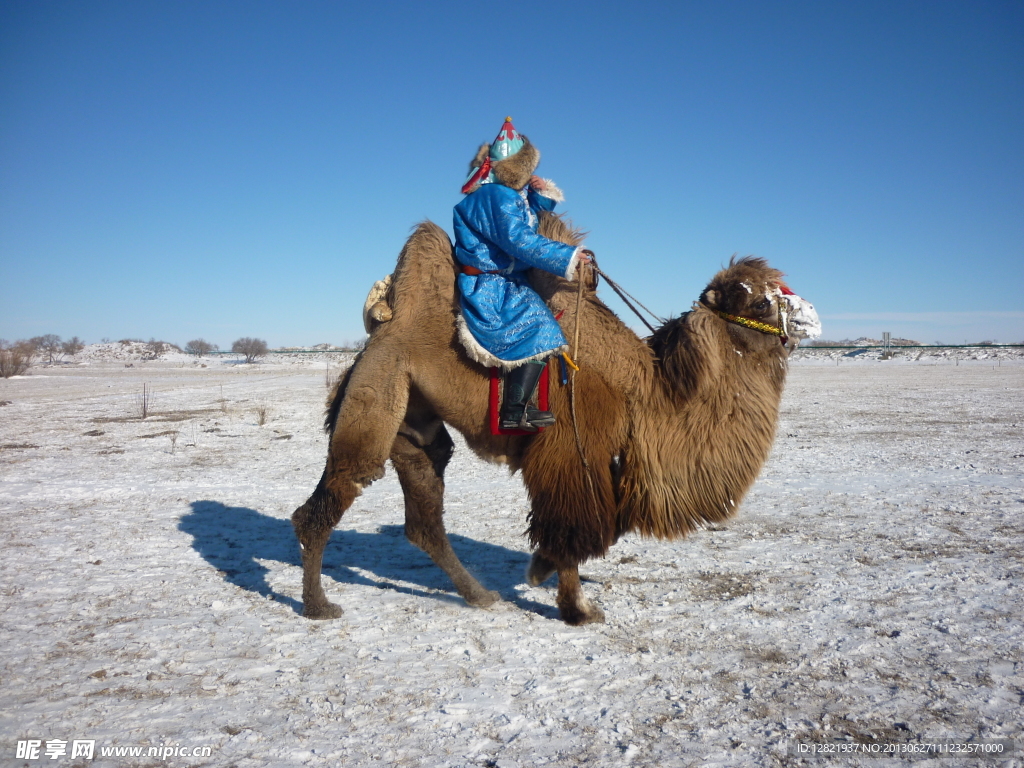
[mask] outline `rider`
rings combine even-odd
[[[531,429],[556,423],[552,413],[527,407],[548,357],[568,350],[567,341],[549,309],[529,283],[528,269],[538,268],[572,281],[580,262],[590,262],[590,251],[546,238],[537,233],[539,211],[550,211],[565,198],[552,181],[534,176],[541,153],[506,119],[494,143],[482,145],[470,165],[471,175],[461,190],[466,196],[454,209],[455,256],[462,269],[458,279],[461,297],[460,337],[475,361],[505,370],[505,390],[500,419],[501,429]]]

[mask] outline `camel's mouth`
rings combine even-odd
[[[819,337],[822,332],[820,320],[813,305],[784,286],[780,286],[775,293],[785,318],[784,324],[786,335],[794,339],[813,339]]]

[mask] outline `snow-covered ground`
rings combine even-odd
[[[367,490],[343,519],[326,553],[324,587],[347,611],[339,621],[310,622],[298,615],[301,568],[288,516],[316,486],[327,450],[321,424],[326,378],[339,372],[343,355],[278,355],[259,365],[239,365],[232,359],[113,360],[95,351],[78,364],[34,368],[29,376],[0,381],[0,595],[0,764],[146,766],[645,766],[822,764],[797,752],[798,744],[915,745],[965,740],[1014,739],[1016,755],[983,764],[1024,765],[1024,594],[1024,362],[1018,359],[859,359],[797,354],[791,369],[774,453],[734,522],[675,543],[627,537],[604,559],[584,565],[585,589],[602,604],[609,622],[572,629],[556,619],[553,582],[533,589],[523,582],[527,501],[519,479],[474,458],[461,444],[448,471],[447,520],[454,546],[469,569],[505,599],[492,610],[469,609],[455,594],[445,575],[403,538],[401,493],[393,473]],[[120,745],[208,747],[209,757],[102,757],[100,749]],[[937,760],[897,758],[879,764],[962,765],[981,761],[956,757]],[[70,757],[74,740],[95,740],[95,760]],[[41,741],[39,759],[17,759],[18,742]],[[52,740],[67,741],[66,756],[45,757]],[[849,755],[824,764],[875,764]],[[140,419],[144,384],[150,416]]]

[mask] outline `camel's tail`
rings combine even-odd
[[[327,402],[327,407],[325,416],[324,427],[325,432],[329,435],[333,434],[338,417],[352,373],[362,353],[358,353],[353,363],[345,370],[332,390]]]

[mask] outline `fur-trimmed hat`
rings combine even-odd
[[[461,191],[466,194],[476,191],[482,184],[495,182],[519,191],[527,185],[540,161],[540,152],[532,145],[527,137],[518,133],[508,117],[495,140],[490,144],[482,144],[470,164],[470,176]]]

